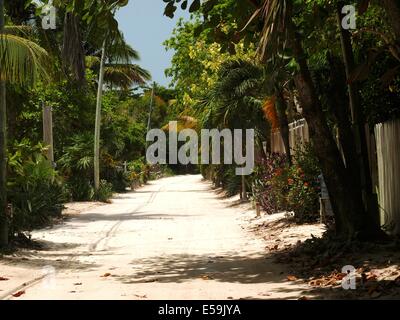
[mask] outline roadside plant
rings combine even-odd
[[[100,183],[99,189],[94,193],[94,200],[100,201],[105,203],[109,202],[113,194],[113,185],[105,180],[101,180]]]
[[[288,176],[288,168],[286,155],[274,153],[269,155],[259,163],[255,170],[253,177],[252,189],[254,201],[260,205],[263,210],[269,214],[287,210],[286,197],[289,190],[287,182]]]
[[[26,139],[14,146],[12,151],[9,156],[9,179],[7,187],[10,195],[9,200],[12,206],[10,221],[10,234],[11,236],[18,232],[29,231],[34,228],[41,227],[51,222],[52,218],[60,217],[62,212],[63,204],[66,200],[66,196],[63,187],[61,178],[44,155],[45,149],[41,144],[33,145]]]
[[[319,197],[320,189],[319,178],[320,172],[317,159],[311,145],[309,144],[302,149],[296,150],[294,158],[294,163],[288,170],[288,187],[287,201],[288,211],[293,211],[295,215],[295,219],[300,222],[310,222],[317,221],[319,217]]]

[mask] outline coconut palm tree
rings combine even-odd
[[[203,113],[201,117],[203,126],[207,128],[211,128],[215,127],[237,129],[256,129],[256,136],[259,146],[262,146],[262,142],[266,139],[265,135],[268,130],[268,125],[266,120],[263,115],[263,102],[268,81],[263,68],[251,62],[242,60],[232,60],[222,64],[218,74],[218,80],[197,108]],[[246,184],[246,178],[242,175],[241,192],[241,199],[247,199]]]
[[[128,86],[131,80],[140,82],[146,73],[131,65],[131,60],[137,58],[137,53],[131,47],[127,46],[121,33],[118,28],[118,23],[115,17],[115,12],[120,8],[127,5],[128,0],[111,0],[91,1],[87,0],[75,1],[66,6],[64,0],[53,0],[53,6],[65,8],[64,34],[63,49],[64,62],[68,65],[70,69],[78,80],[83,79],[84,74],[85,58],[81,36],[81,24],[85,26],[87,39],[90,39],[91,45],[96,49],[100,48],[100,54],[98,88],[96,107],[95,134],[94,145],[94,182],[95,190],[98,190],[100,183],[100,166],[99,162],[100,154],[100,139],[102,98],[105,76],[116,79],[118,72],[118,78],[120,86]],[[114,63],[113,69],[107,69],[107,63]],[[141,72],[142,77],[138,77]]]
[[[136,84],[141,85],[145,84],[145,82],[151,78],[150,73],[136,64],[130,63],[115,63],[108,61],[104,67],[104,83],[108,85],[111,89],[114,88],[118,88],[123,90],[127,90]],[[97,74],[99,73],[100,63],[100,58],[96,56],[86,56],[86,66]]]
[[[8,235],[7,212],[8,208],[6,188],[7,178],[6,174],[7,168],[7,130],[6,125],[7,121],[6,102],[6,83],[21,85],[33,84],[43,75],[47,76],[48,74],[45,67],[48,60],[48,56],[46,51],[34,42],[22,37],[16,35],[13,31],[18,28],[13,27],[7,28],[5,25],[4,0],[0,0],[0,246],[5,246],[8,242]]]
[[[145,83],[146,81],[151,79],[150,73],[136,64],[127,64],[122,63],[118,64],[107,64],[105,67],[104,81],[112,87],[120,88],[123,90],[127,90],[136,84],[141,85]]]
[[[95,134],[94,147],[94,185],[96,192],[99,188],[100,184],[100,140],[101,118],[101,112],[103,88],[106,75],[109,80],[119,80],[119,84],[123,87],[129,87],[136,83],[140,84],[151,78],[148,72],[132,64],[131,61],[139,58],[138,53],[126,43],[122,34],[119,30],[115,30],[107,34],[103,42],[101,53],[99,72],[98,89],[96,109]]]

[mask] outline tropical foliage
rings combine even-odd
[[[336,236],[346,239],[375,239],[383,236],[378,220],[378,206],[370,168],[372,164],[365,131],[378,123],[400,118],[400,9],[397,0],[357,1],[357,28],[349,31],[341,26],[344,2],[339,0],[218,0],[164,0],[166,16],[173,17],[177,10],[189,10],[193,15],[189,21],[180,20],[165,47],[173,52],[172,64],[165,72],[172,79],[171,88],[147,84],[151,75],[138,64],[140,54],[126,42],[116,19],[115,12],[127,4],[127,0],[97,0],[52,1],[57,8],[57,30],[44,31],[40,26],[41,8],[36,1],[22,0],[4,3],[0,0],[0,243],[6,243],[8,236],[46,223],[60,214],[60,209],[66,201],[100,200],[107,201],[113,192],[124,192],[172,170],[182,173],[199,172],[232,195],[240,193],[243,200],[250,199],[270,213],[282,210],[293,211],[298,222],[318,219],[319,177],[323,175],[328,188],[335,217]],[[169,131],[170,120],[178,121],[178,129],[255,129],[256,171],[249,177],[237,177],[234,165],[150,166],[145,162],[147,129],[156,127]],[[311,144],[297,151],[291,145],[289,123],[304,118],[309,128]],[[53,122],[54,162],[48,157],[52,147],[43,144],[43,107],[52,107]],[[279,134],[286,154],[275,154],[271,148],[271,136]]]
[[[393,0],[381,1],[359,1],[357,5],[357,27],[354,31],[343,28],[342,21],[348,18],[342,12],[344,1],[253,0],[249,1],[191,1],[180,4],[180,0],[168,0],[165,10],[166,16],[173,16],[179,5],[184,10],[188,5],[198,19],[178,26],[172,38],[165,44],[176,51],[170,71],[179,89],[184,88],[186,110],[190,108],[194,114],[201,111],[200,119],[215,118],[214,125],[224,126],[228,123],[233,109],[240,110],[232,118],[242,125],[248,122],[257,129],[259,120],[268,121],[273,131],[279,130],[286,150],[288,168],[284,178],[289,199],[285,197],[283,208],[292,209],[302,217],[317,211],[317,192],[310,191],[316,176],[323,173],[330,195],[335,217],[337,236],[347,238],[373,238],[383,236],[378,223],[378,206],[372,182],[366,136],[364,128],[367,122],[371,129],[377,123],[399,117],[399,29],[400,13],[398,2]],[[317,161],[311,160],[314,164],[311,176],[302,181],[303,172],[296,169],[296,160],[291,157],[288,122],[304,117],[310,129],[312,148],[316,150]],[[264,168],[271,160],[261,151],[261,171],[258,178],[265,182],[256,184],[259,193],[275,184],[273,176],[280,166],[270,170]],[[238,86],[239,75],[224,71],[229,64],[225,60],[244,61],[254,65],[250,75],[255,79],[242,78],[243,83]],[[207,177],[218,175],[217,184],[232,186],[232,179],[225,169],[213,169],[211,175],[202,170]],[[275,210],[282,209],[281,200],[270,199],[267,209]],[[219,60],[212,58],[216,49],[220,52],[218,57],[227,57],[212,70],[206,68]],[[191,48],[198,48],[195,62],[191,58]],[[268,133],[264,131],[267,138],[263,141],[268,153]],[[256,116],[261,107],[266,117]],[[288,181],[293,182],[290,189],[286,186]],[[205,81],[201,74],[206,74],[209,81]],[[284,191],[278,187],[277,196]],[[193,65],[193,74],[187,72]],[[250,103],[255,108],[250,112]],[[242,184],[241,189],[250,184]],[[203,99],[206,103],[198,104]]]
[[[0,45],[2,93],[6,94],[6,100],[1,100],[2,108],[8,107],[8,113],[2,113],[3,127],[2,150],[8,154],[7,170],[2,168],[3,189],[0,215],[1,245],[6,242],[7,237],[45,225],[61,215],[63,204],[69,201],[84,201],[91,200],[108,201],[114,192],[125,192],[128,187],[139,185],[163,173],[163,168],[154,169],[145,165],[144,158],[146,145],[145,139],[148,120],[151,90],[144,85],[151,78],[150,73],[134,62],[139,60],[139,53],[126,43],[114,16],[117,9],[126,4],[126,1],[74,1],[68,4],[63,1],[52,1],[57,8],[57,22],[64,22],[54,30],[42,30],[41,25],[41,9],[36,2],[20,0],[13,6],[6,5],[4,13],[4,26],[1,30]],[[156,85],[153,112],[150,121],[154,126],[164,127],[168,114],[168,104],[175,96],[171,90]],[[43,106],[52,108],[53,126],[54,164],[47,158],[49,147],[43,141]],[[99,184],[96,188],[94,172],[98,159]],[[92,148],[95,144],[95,126],[99,156],[97,160]],[[6,125],[8,138],[5,144]],[[96,121],[96,114],[102,116]],[[140,163],[139,167],[130,163]]]

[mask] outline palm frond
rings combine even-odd
[[[4,27],[4,34],[8,34],[22,36],[26,38],[27,38],[33,34],[34,30],[34,28],[30,26],[24,25],[9,25]]]
[[[264,68],[252,62],[238,59],[240,60],[231,60],[223,63],[218,73],[218,80],[211,89],[196,106],[201,112],[200,118],[204,127],[235,128],[259,128],[263,133],[268,125],[263,116],[263,97],[265,97],[265,84],[269,79],[265,74]]]
[[[45,49],[44,49],[37,44],[27,39],[10,34],[2,34],[0,37],[0,78],[6,81],[17,84],[22,85],[28,84],[36,82],[41,77],[47,77],[50,76],[46,67],[48,63],[49,57]]]
[[[123,89],[129,89],[132,85],[137,84],[144,84],[146,81],[151,79],[150,73],[146,70],[137,65],[133,64],[109,64],[105,66],[105,73],[104,78],[107,83],[114,85]]]
[[[265,60],[268,56],[268,52],[270,51],[274,52],[276,49],[285,45],[287,25],[289,14],[288,9],[288,2],[293,0],[263,0],[261,7],[256,10],[250,19],[245,28],[256,18],[260,18],[263,24],[260,40],[257,52],[257,54],[261,60]]]
[[[109,49],[107,51],[107,55],[114,61],[118,63],[130,63],[134,60],[139,60],[140,58],[139,53],[128,44],[126,42],[122,33],[123,32],[118,32],[117,36],[114,36],[112,41],[108,44]]]

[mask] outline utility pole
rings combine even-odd
[[[148,119],[147,130],[146,134],[150,131],[151,127],[151,119],[153,108],[154,99],[155,93],[155,87],[156,83],[154,82],[153,84],[151,96],[150,100],[149,111]],[[148,143],[146,140],[146,147],[145,154],[147,151]]]
[[[155,91],[155,87],[156,83],[154,82],[153,84],[151,96],[149,108],[149,115],[148,119],[147,132],[149,132],[151,127],[151,119],[153,108],[154,99]]]
[[[53,126],[52,111],[52,107],[51,107],[44,105],[43,108],[43,140],[46,147],[47,147],[46,156],[49,161],[53,166],[54,163],[54,154],[53,133]]]
[[[101,114],[102,100],[104,77],[105,61],[106,57],[106,53],[107,37],[103,43],[102,48],[102,52],[100,66],[99,77],[97,98],[96,107],[95,131],[94,142],[94,183],[95,191],[98,191],[100,186],[100,146],[101,124]]]

